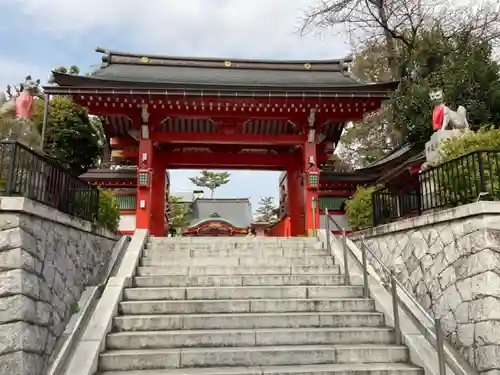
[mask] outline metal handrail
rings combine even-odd
[[[446,375],[446,365],[447,363],[455,374],[474,375],[478,373],[464,362],[464,366],[455,362],[453,357],[445,351],[445,347],[443,333],[441,326],[441,318],[432,318],[429,313],[425,310],[417,300],[403,285],[396,277],[394,273],[368,246],[362,236],[361,239],[361,252],[362,258],[361,265],[363,273],[364,296],[369,298],[368,273],[367,250],[371,255],[390,276],[394,321],[394,326],[397,346],[401,343],[401,331],[398,306],[401,304],[405,311],[411,314],[414,321],[418,324],[420,329],[426,331],[425,337],[438,353],[438,359],[439,371],[440,375]],[[353,258],[357,260],[357,258],[347,244],[346,228],[341,228],[338,224],[329,214],[327,208],[324,211],[327,219],[325,222],[327,250],[331,253],[330,228],[330,220],[342,233],[342,241],[338,241],[342,245],[344,262],[344,281],[345,285],[349,285],[349,269],[348,265],[349,251]],[[411,309],[398,295],[397,288],[399,287],[410,300],[429,321],[434,323],[434,332],[421,322]],[[435,341],[429,340],[429,334]]]

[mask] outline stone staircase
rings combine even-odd
[[[407,347],[394,345],[394,331],[384,325],[384,315],[375,311],[373,300],[364,298],[362,286],[343,286],[339,268],[325,250],[318,247],[314,238],[220,238],[154,238],[150,240],[140,262],[132,288],[125,289],[111,333],[107,335],[106,348],[99,358],[99,375],[155,375],[178,374],[244,375],[259,374],[304,374],[423,375],[423,370],[409,363]]]

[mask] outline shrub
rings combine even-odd
[[[378,188],[378,186],[374,186],[366,188],[359,186],[351,199],[346,202],[346,212],[350,228],[354,230],[360,230],[368,228],[373,225],[372,193]]]
[[[443,163],[447,161],[482,148],[487,149],[495,149],[500,150],[500,129],[497,129],[492,126],[487,125],[482,127],[476,132],[469,131],[455,137],[444,140],[439,147],[439,151]]]
[[[99,208],[97,222],[100,226],[106,229],[114,231],[117,230],[120,218],[120,213],[119,206],[117,200],[115,196],[105,189],[99,187]]]
[[[500,200],[499,171],[500,155],[500,130],[489,126],[483,126],[476,132],[466,132],[459,136],[444,140],[439,149],[442,164],[428,173],[433,182],[435,199],[436,203],[444,207],[451,207],[470,203],[478,199],[481,192],[485,191],[489,193],[488,200]],[[475,151],[488,149],[492,151],[478,152],[474,153]],[[480,161],[483,167],[480,168]]]

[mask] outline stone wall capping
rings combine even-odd
[[[448,222],[451,220],[456,220],[478,216],[489,215],[500,215],[500,202],[490,201],[481,201],[449,209],[440,211],[406,219],[356,232],[351,233],[349,236],[354,242],[362,236],[367,237],[371,237],[382,236],[389,233],[394,234],[401,231],[405,231],[420,227],[429,226],[434,226],[440,223]]]
[[[120,238],[120,235],[101,228],[96,228],[92,223],[72,216],[68,214],[63,213],[41,203],[22,197],[0,197],[0,212],[22,212],[26,214],[32,215],[83,231],[92,233],[104,237],[115,239]]]
[[[359,245],[362,236],[369,247],[395,274],[398,279],[412,294],[431,316],[441,317],[442,326],[446,339],[479,373],[484,374],[498,370],[500,353],[500,272],[500,202],[481,201],[439,212],[431,213],[351,234],[349,238]],[[373,267],[382,279],[389,279],[381,268],[372,262]]]
[[[120,264],[114,276],[110,277],[86,327],[81,338],[77,344],[74,351],[71,355],[64,374],[69,375],[93,375],[97,370],[99,354],[104,350],[106,335],[110,332],[113,318],[117,315],[119,302],[121,301],[124,288],[130,286],[137,265],[141,256],[148,237],[148,231],[139,229],[134,234],[126,249]]]

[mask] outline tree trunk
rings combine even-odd
[[[384,0],[379,0],[375,2],[379,16],[380,22],[384,30],[384,38],[386,43],[388,55],[387,58],[389,67],[393,81],[399,79],[400,73],[398,69],[397,60],[398,54],[395,45],[394,39],[389,30],[388,19],[385,7]]]

